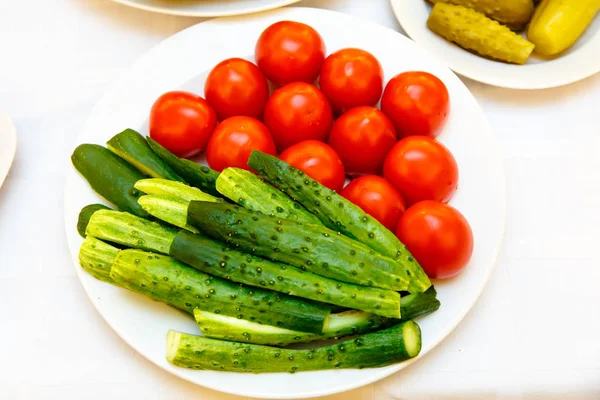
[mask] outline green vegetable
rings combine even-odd
[[[139,197],[138,201],[142,208],[151,215],[163,221],[180,228],[197,233],[197,229],[187,224],[187,212],[189,201],[179,199],[165,196],[155,195],[147,195]]]
[[[95,191],[100,195],[120,209],[145,218],[148,215],[136,201],[141,194],[134,186],[136,182],[144,177],[142,174],[121,158],[102,146],[91,144],[82,144],[75,149],[71,157],[72,162],[75,167],[84,177]]]
[[[110,210],[98,210],[92,216],[87,227],[86,234],[108,242],[116,243],[125,246],[165,254],[169,254],[169,249],[177,231],[171,228],[166,227],[158,223],[141,218],[128,213]]]
[[[291,372],[332,369],[380,367],[404,361],[418,355],[421,348],[421,335],[419,326],[414,322],[408,321],[377,332],[368,334],[336,344],[320,348],[304,350],[281,349],[267,346],[223,341],[171,331],[167,335],[167,361],[185,368],[259,373],[264,372]]]
[[[461,47],[489,58],[516,64],[524,64],[534,49],[535,45],[496,21],[490,19],[480,13],[469,8],[445,3],[436,3],[426,23],[430,30],[451,42],[455,43]]]
[[[114,260],[120,250],[91,236],[88,236],[81,245],[78,256],[81,267],[87,272],[95,278],[112,284],[117,284],[110,276],[111,267]]]
[[[176,198],[188,202],[193,200],[219,202],[223,200],[203,192],[199,189],[188,185],[184,183],[162,179],[150,178],[152,179],[142,179],[135,184],[135,188],[149,195],[159,195]]]
[[[189,160],[177,157],[148,136],[147,141],[151,149],[169,166],[178,174],[185,179],[185,181],[191,185],[200,189],[204,192],[216,196],[221,196],[215,186],[219,173],[205,166],[201,166],[194,162]]]
[[[310,304],[295,298],[260,289],[248,288],[216,278],[184,265],[167,256],[163,256],[138,250],[127,249],[119,252],[112,265],[110,276],[119,285],[190,313],[196,308],[209,311],[216,314],[222,314],[266,324],[307,332],[320,333],[330,313],[329,309]]]
[[[402,320],[393,319],[381,317],[364,311],[352,310],[330,315],[328,321],[321,334],[310,334],[276,327],[257,324],[252,322],[216,314],[196,309],[194,315],[202,332],[205,337],[224,340],[267,345],[285,346],[296,343],[307,343],[321,340],[336,339],[351,335],[363,334],[391,326],[401,322],[434,312],[439,308],[440,303],[434,297],[420,293],[416,293],[402,298]]]
[[[183,179],[178,175],[158,156],[154,153],[142,135],[131,129],[127,129],[116,135],[107,142],[108,149],[132,165],[144,175],[156,178],[164,178],[177,181],[183,181]]]
[[[356,240],[387,257],[394,258],[403,271],[402,275],[407,274],[410,278],[409,292],[423,292],[430,286],[431,282],[420,266],[407,249],[394,234],[357,206],[333,191],[325,187],[301,171],[277,158],[258,151],[253,151],[247,164],[255,170],[268,181],[305,206],[309,211],[318,216],[325,226]],[[372,265],[370,272],[376,271],[376,266]]]
[[[488,17],[510,27],[512,29],[518,31],[524,29],[527,24],[530,20],[533,14],[534,8],[533,0],[504,0],[500,1],[496,0],[443,0],[443,2],[462,6],[470,8],[482,13]],[[442,2],[442,0],[430,0],[434,3]]]
[[[192,201],[188,207],[188,224],[213,237],[251,253],[289,264],[313,273],[346,282],[395,290],[406,290],[409,280],[404,271],[394,260],[379,254],[362,244],[322,226],[307,224],[270,217],[258,212],[247,210],[235,205]]]
[[[202,271],[222,278],[226,278],[236,282],[252,285],[300,297],[372,312],[372,313],[392,318],[400,318],[400,296],[397,292],[351,284],[324,277],[292,267],[288,265],[270,261],[234,250],[221,243],[200,235],[196,235],[183,231],[175,237],[170,249],[170,255],[176,259]]]
[[[86,239],[86,229],[90,219],[93,214],[94,213],[99,210],[109,210],[110,208],[102,204],[91,204],[84,207],[80,212],[78,217],[77,228],[79,235]]]
[[[296,221],[321,225],[321,221],[314,215],[280,191],[272,186],[266,183],[251,172],[237,168],[225,168],[218,177],[216,184],[217,190],[226,197],[240,205],[250,210],[263,212],[268,215],[272,214],[278,217]]]

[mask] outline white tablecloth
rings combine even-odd
[[[15,120],[20,140],[16,160],[6,184],[0,190],[0,399],[238,399],[181,381],[152,365],[123,342],[92,307],[76,277],[64,237],[62,204],[64,179],[74,141],[94,103],[123,70],[156,43],[199,20],[158,15],[130,9],[105,0],[1,0],[0,5],[0,106],[8,110]],[[505,241],[499,263],[483,295],[461,325],[439,347],[411,367],[376,384],[327,399],[343,399],[600,399],[600,189],[600,74],[564,88],[527,92],[499,89],[465,80],[494,127],[504,154],[508,188],[508,222]],[[318,0],[301,2],[305,6],[323,7],[351,13],[399,30],[387,0]]]

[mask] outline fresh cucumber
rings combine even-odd
[[[187,223],[209,235],[248,252],[292,265],[313,273],[346,282],[386,289],[399,290],[407,289],[409,279],[404,270],[392,259],[376,252],[364,245],[323,226],[308,224],[271,217],[235,205],[192,201],[188,207]]]
[[[404,361],[418,355],[421,349],[421,334],[419,326],[414,321],[408,321],[377,332],[371,333],[333,345],[319,348],[303,350],[283,349],[266,346],[217,340],[173,331],[167,333],[167,361],[185,368],[257,373],[268,372],[291,372],[332,369],[380,367]]]
[[[189,184],[200,189],[204,192],[212,195],[220,197],[220,193],[216,190],[216,181],[219,175],[217,171],[213,170],[208,167],[199,165],[192,161],[178,157],[149,137],[148,136],[147,142],[151,149],[169,166]]]
[[[96,211],[101,210],[109,210],[110,208],[102,204],[91,204],[82,208],[80,212],[78,217],[77,228],[78,233],[84,238],[86,238],[86,229],[88,224],[91,217]]]
[[[209,274],[237,282],[254,286],[261,287],[299,297],[371,312],[378,315],[393,318],[400,318],[400,295],[394,291],[362,286],[339,281],[307,272],[285,264],[270,261],[243,253],[206,237],[182,231],[174,239],[170,249],[170,255],[176,259]]]
[[[172,242],[177,232],[176,230],[162,225],[158,223],[141,218],[128,213],[110,210],[98,210],[92,215],[86,230],[86,234],[102,240],[130,247],[164,254],[168,254]]]
[[[138,201],[142,208],[151,215],[163,221],[180,228],[193,232],[198,233],[197,229],[187,224],[187,212],[189,201],[181,200],[181,199],[157,195],[146,195],[140,197]]]
[[[158,156],[154,153],[142,135],[131,129],[127,129],[113,137],[107,142],[108,149],[129,163],[137,169],[144,175],[156,178],[164,178],[176,181],[183,181],[183,179],[178,175]]]
[[[135,188],[149,195],[159,195],[177,198],[188,202],[193,200],[218,202],[223,201],[223,199],[215,197],[209,194],[202,192],[199,188],[193,187],[181,182],[172,181],[165,179],[152,178],[148,179],[142,179],[135,184]]]
[[[138,216],[147,217],[148,215],[138,203],[137,200],[141,193],[134,186],[136,182],[144,177],[142,174],[121,158],[102,146],[91,144],[82,144],[75,149],[71,157],[72,162],[75,167],[89,183],[94,190],[100,195],[123,211],[129,212]]]
[[[277,158],[258,151],[253,151],[247,164],[268,181],[305,206],[309,211],[318,216],[324,225],[362,243],[385,256],[394,258],[410,278],[409,292],[424,292],[431,284],[430,280],[403,243],[399,241],[395,234],[387,229],[371,216],[365,213],[362,209],[333,191],[325,187],[296,168]]]
[[[78,256],[81,267],[87,272],[95,278],[112,284],[117,284],[110,276],[111,267],[114,260],[120,250],[91,236],[88,236],[81,245]]]
[[[265,214],[296,221],[321,225],[321,221],[302,206],[292,200],[288,196],[259,178],[254,174],[245,170],[237,168],[226,168],[221,173],[216,182],[216,187],[218,191],[226,197],[238,204],[248,209],[255,211],[260,211]]]
[[[394,325],[400,322],[405,321],[434,312],[439,308],[440,303],[434,297],[420,293],[416,293],[402,298],[402,312],[403,318],[400,320],[381,317],[364,311],[352,310],[331,314],[326,325],[323,330],[322,334],[311,334],[270,326],[261,325],[248,321],[196,309],[193,314],[204,336],[216,339],[257,344],[281,346],[298,343],[308,343],[320,340],[337,339],[347,336],[368,333]]]
[[[137,250],[127,249],[119,252],[112,265],[110,276],[117,284],[190,313],[196,308],[210,311],[216,314],[222,314],[270,325],[307,332],[320,333],[330,313],[329,309],[310,304],[295,298],[260,289],[248,288],[202,273],[169,257]]]

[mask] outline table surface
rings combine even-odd
[[[13,115],[20,141],[14,166],[0,194],[0,399],[99,399],[114,398],[235,400],[239,397],[222,394],[190,384],[155,367],[123,342],[92,307],[75,275],[65,239],[62,210],[64,179],[74,142],[91,109],[106,89],[132,62],[158,42],[201,20],[140,12],[105,0],[0,1],[0,106]],[[463,322],[442,344],[416,364],[376,384],[326,399],[349,399],[600,399],[600,320],[598,316],[600,272],[600,168],[600,132],[597,121],[600,102],[600,73],[583,81],[561,88],[527,92],[501,89],[465,80],[489,119],[503,152],[508,186],[508,218],[506,236],[498,265],[483,295]],[[317,0],[300,2],[302,6],[322,7],[351,13],[401,31],[387,0]],[[600,52],[591,62],[600,63]]]

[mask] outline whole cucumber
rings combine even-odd
[[[81,246],[78,255],[80,265],[84,270],[97,279],[113,284],[118,285],[110,276],[111,266],[117,255],[120,250],[119,249],[91,236],[87,236]]]
[[[531,19],[534,11],[534,5],[533,0],[504,0],[500,1],[496,0],[430,0],[434,3],[444,2],[469,8],[484,14],[488,17],[499,22],[513,30],[519,31],[524,29]]]

